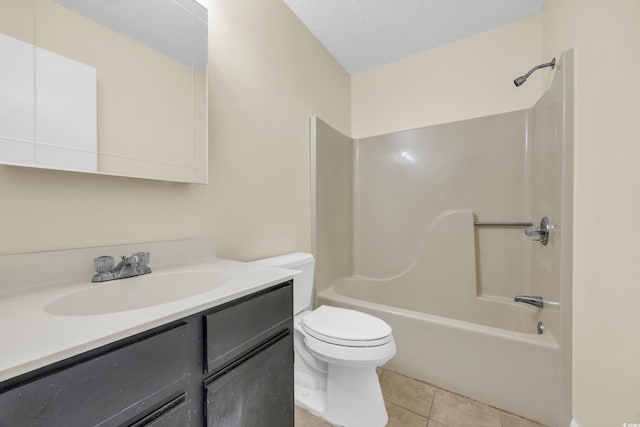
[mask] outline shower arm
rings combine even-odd
[[[555,61],[556,63],[555,56],[550,62],[542,64],[540,64],[534,67],[525,74],[515,79],[514,82],[515,86],[518,87],[525,83],[531,74],[537,70],[542,68],[551,67],[551,69],[555,69]]]
[[[540,64],[534,67],[528,72],[525,75],[527,78],[534,72],[539,69],[549,67],[551,67],[553,70],[555,66],[555,58],[553,58],[552,61],[548,62],[549,63]]]

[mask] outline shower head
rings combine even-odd
[[[514,80],[514,83],[516,87],[518,87],[525,83],[528,78],[532,73],[538,69],[547,67],[551,67],[553,69],[555,66],[555,58],[553,58],[550,62],[538,65],[534,67],[528,72],[526,74],[519,77]]]
[[[524,75],[515,79],[514,82],[515,86],[518,87],[522,85],[527,80],[528,76],[529,75]]]

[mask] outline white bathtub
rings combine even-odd
[[[369,284],[365,278],[352,277],[335,279],[330,287],[317,295],[318,305],[324,304],[353,309],[368,313],[383,319],[392,327],[397,346],[397,354],[385,367],[389,369],[480,401],[496,407],[551,426],[559,425],[561,416],[560,365],[560,355],[559,348],[551,332],[541,334],[520,332],[424,313],[386,304],[382,301],[361,298],[361,293]]]

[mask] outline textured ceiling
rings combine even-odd
[[[541,10],[544,0],[283,0],[350,74],[356,74],[399,59],[536,14]]]

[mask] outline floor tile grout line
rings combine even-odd
[[[396,375],[405,378],[402,380],[406,382],[411,381],[415,381],[426,385],[434,389],[434,392],[429,409],[428,415],[421,414],[412,409],[406,407],[401,404],[390,401],[391,400],[384,399],[384,401],[392,404],[424,418],[430,419],[431,410],[435,399],[435,393],[439,388],[427,382],[404,375],[393,371],[389,371]],[[383,374],[389,370],[382,368],[382,371],[378,379],[381,380]]]
[[[436,395],[438,391],[438,389],[435,389],[433,395],[431,402],[431,404],[429,408],[429,418],[431,419],[432,412],[436,397]]]
[[[389,403],[400,408],[418,416],[422,418],[426,418],[429,419],[429,417],[423,414],[416,412],[416,411],[409,408],[407,408],[401,405],[388,400],[384,400],[384,402]]]

